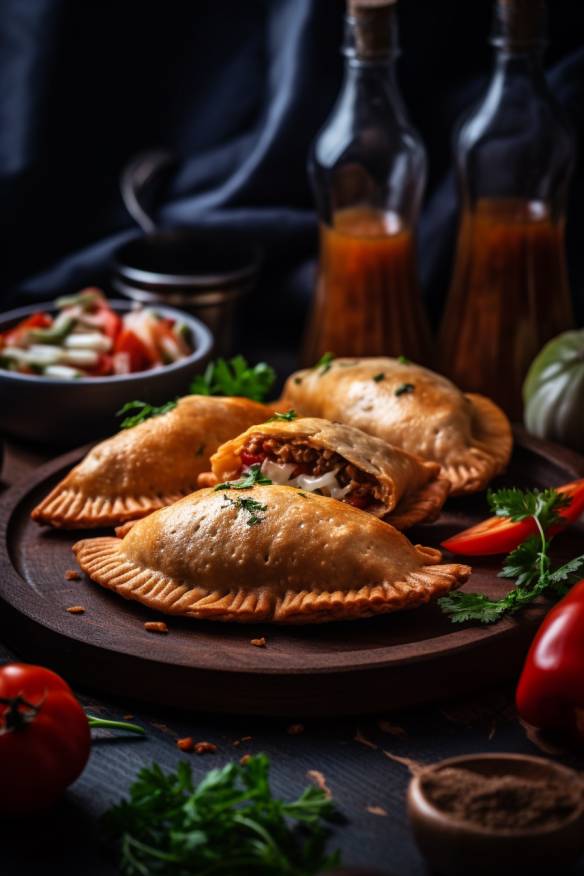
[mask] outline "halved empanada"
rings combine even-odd
[[[201,490],[135,524],[123,539],[105,537],[80,541],[73,548],[81,569],[101,585],[162,612],[212,620],[248,622],[313,623],[359,618],[418,606],[461,585],[469,576],[471,568],[456,564],[440,565],[441,552],[431,548],[415,547],[401,533],[373,516],[329,498],[306,494],[291,487],[272,485],[241,491]]]
[[[261,464],[261,473],[275,483],[299,487],[306,492],[315,491],[355,506],[384,519],[400,529],[425,521],[430,522],[436,519],[449,493],[450,481],[440,477],[440,465],[414,456],[354,427],[316,418],[302,418],[289,421],[277,420],[250,427],[246,432],[222,445],[210,460],[216,483],[232,480],[242,476],[252,464]]]
[[[348,423],[414,454],[439,463],[443,474],[452,483],[452,495],[478,492],[507,465],[512,447],[511,427],[505,414],[490,400],[475,394],[464,394],[449,380],[425,368],[400,359],[382,358],[338,359],[323,366],[297,372],[288,379],[284,391],[284,398],[305,416],[317,416]]]
[[[265,421],[273,411],[263,405],[244,398],[193,396],[180,399],[176,407],[163,415],[149,419],[98,444],[52,491],[33,511],[31,516],[37,522],[67,529],[111,526],[144,516],[179,499],[195,489],[198,475],[209,468],[210,457],[222,443],[240,433],[254,423]]]

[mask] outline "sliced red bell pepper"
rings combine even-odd
[[[52,324],[52,318],[46,313],[38,312],[23,320],[16,326],[4,333],[3,338],[7,346],[17,344],[22,337],[26,334],[28,330],[38,328],[49,328]]]
[[[129,329],[122,329],[115,342],[114,349],[114,353],[127,353],[130,363],[130,369],[131,373],[146,370],[152,366],[155,362],[148,348],[136,334]]]
[[[493,516],[473,526],[442,542],[442,546],[453,553],[465,555],[487,555],[508,553],[538,531],[536,525],[532,518],[516,522],[504,517]],[[559,493],[571,498],[571,503],[557,512],[562,521],[549,529],[548,535],[556,534],[578,519],[584,511],[584,478],[556,488]]]
[[[516,704],[519,715],[529,724],[542,729],[566,731],[584,743],[584,581],[580,581],[547,615],[532,644],[523,668],[516,694]]]
[[[122,318],[114,311],[106,305],[99,305],[96,312],[92,316],[95,327],[101,329],[102,332],[114,342],[122,330]]]

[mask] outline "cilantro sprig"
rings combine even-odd
[[[238,355],[228,360],[221,358],[209,363],[204,373],[195,377],[190,386],[190,392],[195,395],[218,396],[236,396],[245,397],[255,401],[262,402],[270,391],[276,380],[276,374],[273,368],[265,362],[261,362],[251,367],[243,356]]]
[[[549,531],[559,520],[559,511],[570,503],[570,499],[553,489],[523,491],[516,488],[488,492],[487,499],[493,514],[517,522],[533,518],[538,534],[531,536],[507,555],[499,577],[514,580],[515,586],[500,600],[492,600],[483,594],[456,592],[438,600],[441,610],[455,622],[477,621],[483,623],[493,623],[506,615],[515,613],[544,594],[561,598],[581,576],[584,565],[583,554],[554,569],[551,562],[550,551],[553,536],[548,535]]]
[[[116,414],[116,416],[122,416],[126,414],[132,414],[123,419],[120,425],[121,430],[132,428],[148,419],[166,414],[177,406],[178,400],[176,399],[167,402],[160,406],[154,406],[148,403],[138,400],[127,402]]]
[[[118,844],[121,872],[127,876],[173,876],[190,873],[205,876],[311,876],[340,864],[340,852],[327,854],[328,824],[340,817],[324,792],[316,787],[307,787],[297,800],[288,803],[274,796],[269,783],[269,760],[264,754],[249,757],[244,765],[232,763],[207,773],[198,784],[194,784],[191,765],[180,762],[175,772],[165,773],[157,763],[141,769],[130,789],[130,796],[106,812],[103,822],[107,835]]]
[[[226,482],[218,484],[214,487],[214,491],[231,489],[242,490],[250,489],[257,485],[271,485],[273,482],[262,473],[260,464],[254,464],[249,469],[243,478],[237,481]]]

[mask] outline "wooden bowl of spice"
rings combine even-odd
[[[408,811],[416,841],[430,865],[443,876],[487,876],[515,873],[568,873],[584,850],[584,781],[574,770],[541,758],[509,754],[484,754],[450,758],[423,769],[412,779],[408,792]]]

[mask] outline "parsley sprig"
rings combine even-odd
[[[255,401],[262,402],[270,391],[276,380],[276,374],[273,368],[263,361],[251,367],[243,356],[238,355],[228,360],[221,358],[209,363],[204,373],[195,377],[190,386],[190,392],[197,395],[216,396],[235,396],[246,397]]]
[[[264,754],[249,757],[245,765],[233,764],[209,771],[198,785],[194,785],[191,766],[185,762],[179,763],[176,772],[166,773],[156,764],[142,769],[130,789],[130,796],[109,810],[104,817],[104,826],[109,836],[119,843],[121,872],[127,876],[172,876],[195,873],[199,876],[312,876],[340,863],[340,853],[327,854],[328,822],[339,819],[334,807],[322,790],[309,786],[296,801],[288,802],[274,797],[269,782],[269,760]]]
[[[177,406],[178,400],[176,399],[167,402],[160,406],[154,406],[148,403],[138,400],[127,402],[115,415],[120,416],[134,412],[129,416],[125,417],[120,424],[120,430],[132,428],[150,418],[160,416],[168,412]]]
[[[331,369],[335,356],[332,352],[325,352],[321,357],[317,363],[313,367],[313,369],[318,371],[320,376],[322,376],[328,372]]]
[[[298,413],[293,409],[283,412],[275,412],[274,415],[268,418],[267,422],[278,421],[293,421],[298,418]]]
[[[253,488],[256,485],[271,485],[273,482],[262,473],[260,464],[253,464],[243,478],[237,481],[226,482],[218,484],[214,488],[215,491],[230,489],[244,490]]]
[[[477,621],[484,623],[495,622],[507,614],[515,613],[543,594],[562,598],[579,578],[584,567],[584,555],[578,556],[553,570],[549,552],[553,537],[546,534],[559,520],[558,511],[570,504],[570,499],[553,489],[523,491],[513,487],[487,493],[489,505],[494,514],[516,522],[532,518],[537,529],[537,535],[533,535],[507,555],[499,577],[514,580],[515,586],[500,600],[491,600],[483,594],[455,592],[439,600],[440,607],[454,622]]]
[[[221,507],[226,508],[231,506],[235,507],[237,512],[243,512],[248,515],[246,522],[249,527],[262,523],[265,519],[261,514],[267,510],[268,506],[250,497],[246,497],[238,496],[234,499],[226,495],[223,497],[225,504]]]

